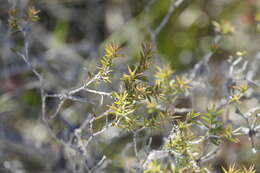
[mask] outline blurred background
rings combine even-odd
[[[94,73],[99,59],[103,54],[104,45],[112,40],[124,45],[123,52],[128,56],[124,59],[116,62],[115,71],[122,72],[113,76],[116,81],[126,69],[125,63],[135,63],[138,58],[138,54],[142,42],[151,40],[151,31],[155,30],[166,15],[173,0],[23,0],[0,0],[0,165],[0,172],[61,172],[65,170],[66,162],[63,152],[51,138],[46,128],[41,121],[41,100],[39,88],[40,84],[30,69],[21,58],[11,51],[11,47],[22,51],[25,42],[21,34],[11,32],[8,26],[8,10],[12,7],[19,9],[18,16],[23,14],[25,9],[29,6],[33,6],[39,10],[40,19],[27,28],[30,32],[28,36],[29,57],[31,64],[42,73],[46,81],[45,88],[50,93],[58,93],[64,90],[80,85],[88,76],[88,72]],[[175,10],[155,39],[157,50],[155,64],[160,65],[164,63],[169,65],[178,72],[188,72],[206,54],[216,47],[218,51],[212,57],[212,70],[221,78],[222,62],[228,60],[230,55],[234,55],[239,51],[245,51],[247,60],[252,61],[260,54],[259,50],[260,40],[260,0],[184,0]],[[100,97],[89,94],[82,94],[85,98],[89,99],[91,103],[66,102],[57,121],[52,124],[57,135],[65,139],[73,128],[77,127],[80,123],[89,113],[102,112],[106,107],[97,108]],[[248,152],[250,145],[246,138],[241,143],[227,147],[215,161],[214,166],[226,165],[234,161],[248,165],[255,163],[259,171],[260,155],[253,155]],[[114,128],[99,139],[102,143],[97,146],[93,144],[91,153],[95,158],[99,158],[98,147],[102,147],[103,152],[113,158],[121,158],[116,153],[129,143],[129,139],[127,135]],[[225,35],[218,44],[214,45],[215,32],[213,23],[215,20],[234,33]],[[110,172],[124,172],[124,163],[108,163]],[[59,99],[49,99],[47,103],[47,112],[52,112],[56,109]],[[113,86],[104,85],[98,87],[102,90],[111,91],[119,88],[119,83],[115,82]],[[162,142],[162,131],[154,134],[155,139],[154,148]],[[212,82],[217,88],[219,80],[214,78]],[[222,89],[216,88],[216,99],[220,93]],[[108,149],[108,145],[115,146]],[[109,99],[104,101],[109,103]]]

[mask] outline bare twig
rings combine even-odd
[[[152,40],[156,40],[157,35],[158,35],[168,22],[171,16],[177,7],[178,7],[185,1],[183,0],[172,0],[171,3],[170,8],[169,8],[167,13],[164,17],[162,21],[160,23],[155,29],[152,33]]]

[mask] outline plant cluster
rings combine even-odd
[[[244,52],[238,52],[227,61],[228,66],[226,70],[227,76],[222,84],[225,91],[221,99],[207,101],[205,108],[193,106],[198,100],[195,94],[197,90],[207,90],[210,84],[209,79],[199,73],[203,71],[210,73],[210,62],[212,55],[218,51],[217,43],[220,38],[234,32],[233,26],[228,22],[213,22],[215,29],[216,39],[211,52],[195,65],[190,71],[180,72],[169,65],[158,66],[152,61],[156,58],[157,48],[155,43],[157,35],[164,26],[164,21],[151,33],[151,43],[142,43],[138,56],[138,62],[125,66],[119,82],[112,77],[116,73],[120,73],[115,70],[114,60],[125,56],[123,47],[115,42],[108,43],[104,49],[104,54],[101,58],[95,72],[89,74],[89,78],[75,88],[62,91],[50,92],[45,76],[30,61],[30,53],[27,43],[28,32],[27,28],[30,23],[39,20],[39,10],[30,6],[22,17],[18,17],[16,8],[9,9],[9,25],[12,32],[21,31],[25,39],[24,51],[12,50],[28,65],[40,84],[41,111],[42,123],[47,130],[51,139],[55,140],[65,156],[65,160],[69,162],[67,170],[77,172],[106,172],[109,164],[114,165],[120,163],[121,168],[127,172],[148,173],[207,173],[216,171],[212,160],[219,155],[224,145],[240,145],[242,137],[247,137],[253,154],[259,154],[260,150],[257,144],[257,138],[260,132],[259,118],[260,112],[260,106],[248,106],[247,102],[252,101],[259,103],[259,89],[260,85],[258,76],[259,62],[257,68],[252,68],[255,64],[246,60]],[[77,125],[72,128],[70,123],[62,118],[61,114],[66,108],[75,106],[74,102],[84,104],[86,107],[90,105],[95,108],[84,114]],[[107,151],[106,147],[111,147],[101,137],[111,129],[130,138],[129,146],[122,141],[117,144],[113,143],[116,139],[111,137],[112,145],[118,145],[118,151],[127,155],[115,159]],[[235,168],[235,163],[227,168],[221,167],[223,173],[254,173],[257,169],[252,165]],[[64,135],[56,133],[56,128],[61,120],[67,124],[68,133]],[[52,111],[47,111],[49,100],[56,98],[59,106],[53,106]],[[100,104],[92,103],[88,94],[100,97]],[[175,1],[169,11],[170,15],[183,1]],[[118,90],[98,90],[108,86],[112,89],[114,85],[119,85]],[[155,141],[155,134],[159,134],[163,137],[160,142]],[[236,117],[242,119],[243,123],[237,121]],[[96,159],[92,159],[93,155],[99,155]]]

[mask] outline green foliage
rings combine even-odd
[[[228,21],[222,21],[218,23],[219,22],[214,21],[213,24],[215,26],[216,30],[222,34],[226,34],[226,35],[228,34],[232,34],[234,31],[235,30],[231,23]]]
[[[233,89],[233,95],[231,95],[229,102],[232,103],[241,103],[240,100],[245,94],[248,90],[249,88],[249,87],[247,83],[242,83],[242,84],[234,86],[233,87],[234,91]]]
[[[207,159],[215,155],[215,153],[207,155],[208,149],[201,149],[206,146],[210,149],[215,148],[219,149],[222,143],[226,141],[238,143],[237,132],[228,121],[224,121],[226,111],[229,111],[230,106],[239,106],[247,96],[252,81],[247,81],[245,76],[241,80],[229,75],[232,84],[225,86],[229,90],[223,103],[209,105],[207,109],[202,107],[197,109],[193,107],[193,95],[191,94],[196,84],[199,86],[201,81],[196,82],[196,75],[182,74],[175,73],[175,69],[172,69],[170,65],[165,65],[161,67],[156,67],[156,72],[148,77],[149,70],[152,65],[152,60],[156,49],[150,44],[143,44],[139,53],[139,60],[136,64],[127,66],[126,72],[123,73],[120,79],[120,89],[107,92],[100,91],[89,88],[93,82],[100,81],[95,83],[102,88],[101,83],[113,84],[112,72],[114,59],[123,56],[119,53],[122,46],[113,42],[106,45],[104,56],[101,58],[96,75],[90,75],[89,81],[85,81],[80,87],[65,92],[60,94],[49,94],[48,84],[38,71],[30,62],[28,42],[24,52],[15,51],[26,63],[40,82],[41,100],[37,93],[27,92],[23,95],[23,100],[27,103],[35,107],[42,101],[42,109],[49,107],[46,103],[47,97],[59,98],[58,104],[54,119],[62,109],[69,110],[68,105],[72,106],[72,101],[76,101],[89,102],[79,97],[83,97],[80,92],[84,91],[101,96],[100,107],[108,109],[99,115],[91,115],[76,129],[72,132],[70,141],[64,141],[54,134],[51,135],[64,146],[75,153],[85,158],[89,145],[92,140],[112,126],[116,127],[119,132],[125,131],[133,133],[133,143],[136,161],[135,165],[137,172],[150,173],[167,173],[208,172],[210,168],[205,163]],[[9,25],[12,30],[22,31],[25,41],[27,41],[27,33],[26,26],[39,20],[39,10],[33,7],[28,7],[22,16],[17,15],[17,10],[13,8],[9,10]],[[238,112],[248,124],[243,133],[247,133],[253,149],[255,152],[256,145],[253,138],[259,128],[256,112],[248,113],[245,117],[242,112]],[[235,30],[229,21],[223,20],[220,22],[213,22],[217,36],[232,35]],[[146,141],[142,139],[139,142],[137,135],[141,130],[146,139],[159,132],[163,139],[159,148],[151,148],[151,143],[146,145]],[[228,173],[252,173],[256,172],[253,166],[248,169],[244,167],[236,169],[234,164],[227,169],[222,168],[223,172]],[[208,73],[209,63],[212,63],[210,57],[206,57],[205,59],[198,63],[194,71],[199,70],[203,71],[205,65]],[[43,118],[49,131],[52,131],[52,124],[48,122],[47,115],[50,111],[42,110]],[[154,150],[168,155],[162,159],[155,156],[149,157]],[[237,56],[240,57],[247,55],[245,51],[237,52]],[[102,165],[103,159],[95,165],[98,167]],[[63,103],[67,100],[71,100],[71,102],[64,106]],[[2,100],[0,102],[4,102],[9,101],[9,97]],[[3,111],[11,109],[2,106]],[[233,71],[235,64],[228,70]],[[107,118],[104,126],[103,117]],[[62,31],[60,37],[66,36]],[[219,48],[216,42],[214,44],[215,48]],[[182,43],[188,40],[181,38]],[[258,73],[254,73],[246,76],[253,76]],[[171,7],[177,8],[177,3]],[[209,55],[213,56],[214,52],[210,52]],[[249,118],[253,119],[252,125]],[[187,33],[181,33],[182,37]],[[57,27],[58,33],[61,28]],[[109,98],[104,101],[105,96]],[[161,132],[163,128],[168,129]],[[181,4],[181,0],[176,2]],[[244,73],[242,69],[239,73]],[[66,111],[66,115],[71,111]],[[164,132],[170,133],[165,135]],[[187,103],[188,99],[191,103]]]
[[[121,79],[122,83],[121,91],[118,93],[113,93],[112,95],[114,102],[110,107],[112,114],[116,116],[117,123],[115,124],[119,127],[126,128],[130,130],[142,127],[149,127],[156,128],[162,124],[168,121],[168,123],[173,121],[175,119],[179,116],[173,116],[174,113],[172,111],[161,109],[160,104],[171,100],[171,96],[175,96],[177,98],[178,95],[188,91],[190,80],[185,79],[185,77],[176,76],[173,80],[171,75],[175,72],[168,66],[161,68],[157,67],[158,71],[154,74],[155,80],[153,83],[147,79],[144,73],[150,67],[153,53],[151,44],[143,44],[142,49],[140,53],[140,59],[138,65],[128,66],[128,73],[123,74]],[[111,60],[113,59],[108,57],[114,57],[112,51],[106,49],[106,54],[110,54],[110,56],[105,56],[101,61],[103,70],[101,74],[106,77],[105,80],[110,81],[109,78],[104,71],[110,72],[109,68],[112,66]],[[138,110],[141,105],[145,105],[149,109],[146,111],[151,112],[147,115],[139,115]],[[154,107],[153,105],[159,105]]]
[[[190,124],[190,123],[194,124],[198,123],[199,125],[199,122],[197,120],[198,118],[201,114],[197,112],[191,111],[192,112],[188,112],[186,120],[186,122]]]
[[[120,46],[118,44],[111,42],[113,43],[108,44],[105,48],[105,54],[101,59],[101,65],[102,66],[98,67],[100,71],[99,72],[99,76],[101,79],[102,80],[106,82],[111,82],[109,78],[109,74],[111,73],[112,61],[113,59],[118,57],[121,55],[117,52],[120,50]]]
[[[128,71],[129,72],[122,74],[120,92],[112,92],[113,103],[109,106],[111,115],[115,115],[115,122],[113,125],[117,127],[129,130],[135,130],[143,128],[150,128],[155,129],[164,124],[174,124],[174,129],[168,141],[164,146],[164,149],[167,150],[175,156],[176,164],[172,166],[170,172],[183,172],[187,171],[194,172],[205,172],[207,168],[198,166],[197,161],[199,159],[200,151],[197,146],[201,143],[197,141],[209,140],[212,143],[217,146],[225,139],[226,139],[232,142],[238,142],[238,138],[234,137],[234,132],[231,125],[225,125],[221,119],[221,115],[223,114],[223,110],[218,108],[215,104],[208,107],[205,112],[200,113],[193,110],[187,112],[186,115],[175,115],[175,113],[166,107],[169,106],[180,97],[191,89],[191,81],[185,76],[174,76],[175,71],[170,68],[170,66],[157,67],[157,70],[154,75],[154,81],[149,81],[144,74],[151,64],[152,54],[152,46],[143,45],[140,55],[140,60],[138,64],[127,67]],[[103,80],[111,82],[108,74],[112,65],[112,59],[119,56],[117,54],[118,46],[112,44],[105,49],[106,54],[101,61],[100,73],[103,78]],[[149,164],[147,169],[143,172],[164,172],[169,170],[169,167],[163,167],[155,161],[154,161]],[[197,125],[205,127],[204,135],[200,136],[193,131],[193,127]],[[243,85],[233,88],[244,94],[247,90],[246,85]]]
[[[34,7],[29,7],[26,12],[26,20],[32,22],[37,22],[40,18],[39,19],[39,14],[40,10],[38,10]]]
[[[11,8],[10,10],[9,8],[9,20],[8,18],[9,27],[13,30],[17,30],[19,27],[17,16],[17,12],[15,8]]]
[[[138,128],[138,127],[152,123],[151,119],[147,120],[146,118],[139,115],[136,112],[138,108],[137,105],[143,102],[147,103],[147,102],[152,102],[153,97],[156,99],[159,95],[159,87],[156,85],[150,85],[144,75],[144,71],[148,69],[151,63],[152,53],[152,46],[148,44],[147,45],[143,44],[142,49],[140,53],[140,60],[138,65],[132,67],[128,66],[128,73],[123,75],[121,79],[123,85],[120,93],[113,93],[112,96],[115,101],[109,108],[113,110],[111,113],[115,115],[118,121],[116,125],[119,127],[130,129]],[[108,62],[104,61],[103,66],[107,67],[112,65],[105,62]],[[110,51],[105,51],[108,52]]]
[[[164,66],[163,68],[157,67],[158,70],[155,75],[156,80],[156,84],[161,86],[162,89],[164,94],[166,95],[171,94],[175,95],[178,94],[185,92],[190,88],[189,84],[191,81],[187,79],[186,80],[184,76],[176,76],[176,78],[174,79],[172,79],[172,75],[174,72],[175,71],[171,69],[170,66]]]
[[[25,23],[27,24],[33,22],[37,22],[40,18],[39,19],[39,14],[40,10],[38,10],[34,7],[29,6],[25,11],[25,16],[19,17],[18,18],[17,10],[18,9],[14,8],[9,9],[9,17],[8,21],[10,29],[14,30],[14,31],[18,30],[22,30],[25,26],[24,27],[23,21],[27,22]]]
[[[134,119],[130,116],[135,110],[134,105],[133,105],[131,100],[128,98],[128,94],[125,90],[124,92],[118,94],[116,93],[112,93],[112,97],[113,97],[115,101],[114,101],[113,105],[110,106],[111,112],[113,114],[116,116],[117,121],[121,122],[121,121],[126,123],[127,125],[128,123],[128,127],[131,127],[134,123]]]
[[[203,120],[203,124],[208,130],[208,131],[207,135],[212,143],[216,145],[218,145],[220,144],[222,140],[221,138],[223,137],[233,142],[238,142],[238,139],[234,138],[233,135],[232,126],[228,125],[229,126],[225,127],[224,123],[221,121],[219,116],[223,113],[223,110],[218,110],[216,107],[216,105],[211,105],[211,106],[207,108],[207,112],[203,114],[203,116],[199,117]]]
[[[157,163],[157,161],[152,161],[148,166],[148,168],[143,172],[146,173],[163,173],[163,171],[160,164]]]
[[[231,165],[230,165],[228,169],[226,169],[222,167],[222,169],[224,172],[225,173],[256,173],[256,171],[253,165],[248,168],[248,169],[244,166],[241,168],[237,169],[235,168],[235,164]]]
[[[156,84],[159,85],[166,84],[167,82],[168,86],[170,84],[168,84],[171,78],[173,73],[174,73],[174,69],[173,71],[172,68],[168,65],[166,66],[162,67],[164,68],[157,67],[157,71],[155,75],[156,80]]]
[[[172,138],[171,138],[169,142],[166,146],[170,151],[172,151],[177,158],[177,167],[180,168],[189,167],[193,168],[194,166],[195,159],[194,158],[194,154],[192,151],[192,146],[189,142],[193,140],[195,138],[191,130],[190,132],[189,125],[191,124],[187,124],[182,122],[178,122],[177,124],[176,131]]]
[[[115,121],[114,126],[129,130],[144,128],[158,128],[163,124],[174,123],[174,131],[169,140],[164,146],[165,150],[169,150],[175,157],[176,161],[176,165],[172,167],[172,172],[181,172],[187,170],[194,172],[205,172],[207,168],[198,166],[197,163],[200,154],[197,145],[201,142],[195,142],[197,141],[209,139],[213,144],[218,146],[224,139],[226,139],[232,142],[238,142],[238,138],[234,137],[234,132],[231,125],[225,125],[221,120],[221,115],[223,114],[223,110],[218,108],[214,104],[208,107],[205,113],[194,112],[194,110],[188,111],[186,115],[181,116],[175,115],[171,110],[165,109],[165,104],[170,105],[184,93],[189,92],[191,80],[188,79],[184,76],[174,76],[174,71],[169,66],[157,67],[157,71],[154,75],[154,82],[148,81],[144,74],[151,64],[152,52],[152,47],[143,45],[138,65],[128,66],[128,73],[123,74],[121,80],[121,90],[118,92],[113,92],[111,95],[114,101],[109,107],[111,115],[115,116]],[[102,66],[101,70],[105,69],[101,76],[106,76],[105,80],[110,81],[109,76],[104,73],[106,71],[110,72],[109,70],[112,64],[113,57],[117,57],[116,48],[119,47],[114,45],[106,47],[106,54],[101,61]],[[163,172],[167,170],[155,161],[152,161],[144,172]],[[198,136],[193,130],[194,125],[203,126],[206,128],[204,136]],[[245,84],[235,88],[240,92],[245,93],[248,88]]]

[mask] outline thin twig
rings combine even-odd
[[[168,22],[171,16],[177,7],[178,7],[185,1],[183,0],[172,0],[171,3],[170,8],[168,10],[167,14],[166,14],[161,22],[155,29],[152,33],[152,40],[155,40],[157,36],[165,26]]]

